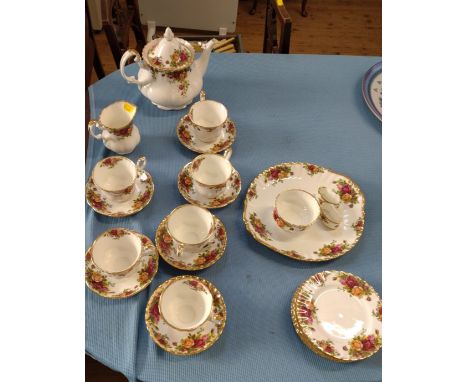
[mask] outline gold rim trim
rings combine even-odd
[[[181,138],[179,132],[179,128],[184,121],[185,116],[180,119],[180,120],[176,128],[176,134],[181,144],[188,149],[194,152],[201,154],[216,154],[225,150],[231,147],[235,140],[237,135],[237,130],[236,126],[234,122],[228,118],[227,123],[231,122],[234,128],[232,134],[231,134],[225,129],[228,138],[225,138],[230,140],[229,141],[228,145],[222,148],[217,150],[213,150],[212,147],[216,146],[217,141],[213,142],[210,147],[208,151],[203,151],[198,149],[193,145],[186,144]],[[230,135],[233,139],[229,139]],[[223,128],[224,130],[224,125]]]
[[[244,200],[244,207],[242,216],[246,229],[257,242],[280,254],[298,261],[311,262],[320,262],[329,261],[340,257],[352,250],[359,241],[364,231],[365,223],[365,196],[358,185],[348,176],[331,170],[325,167],[316,165],[308,162],[283,162],[269,167],[257,175],[252,181],[246,193]],[[289,251],[278,249],[267,242],[257,238],[255,232],[251,230],[250,225],[246,216],[249,192],[256,183],[258,179],[272,169],[282,165],[287,165],[291,166],[296,165],[313,165],[321,168],[324,170],[345,178],[357,189],[357,193],[361,196],[362,200],[361,216],[363,223],[363,229],[356,235],[356,239],[350,244],[349,248],[338,255],[332,256],[327,256],[326,258],[312,259],[297,258],[288,254]]]
[[[220,189],[225,187],[229,180],[233,175],[234,171],[234,168],[230,161],[221,155],[212,153],[204,153],[197,156],[190,162],[189,163],[190,167],[188,169],[190,177],[196,182],[203,186],[208,188],[211,189]],[[193,162],[204,157],[208,156],[209,155],[214,155],[218,156],[222,158],[228,162],[231,168],[231,171],[229,176],[226,181],[223,182],[218,184],[206,184],[194,178],[194,171],[192,167]]]
[[[373,352],[366,356],[354,359],[346,358],[337,358],[326,353],[319,349],[312,339],[311,339],[305,334],[297,316],[298,302],[299,295],[302,293],[302,289],[307,283],[311,282],[317,284],[317,282],[313,279],[318,276],[323,277],[335,273],[343,273],[354,277],[366,283],[371,291],[373,293],[378,297],[378,302],[382,303],[379,294],[375,291],[374,287],[365,280],[360,277],[349,272],[333,270],[317,272],[301,283],[296,289],[292,297],[290,310],[293,326],[298,336],[306,346],[317,354],[332,361],[343,363],[349,363],[364,360],[374,355],[381,349],[382,345],[381,345]]]
[[[171,259],[167,258],[161,249],[158,240],[159,232],[163,229],[167,222],[167,215],[161,222],[158,227],[155,234],[155,244],[161,258],[167,263],[173,267],[180,270],[194,271],[199,270],[205,269],[213,265],[224,255],[227,245],[227,241],[228,241],[226,228],[222,222],[218,217],[214,216],[216,222],[215,225],[215,229],[218,223],[224,230],[225,234],[225,240],[223,241],[223,245],[218,256],[213,260],[207,263],[197,266],[190,266],[182,267],[173,263]]]
[[[109,296],[102,293],[94,289],[90,286],[88,282],[85,277],[85,282],[87,286],[91,291],[104,298],[117,300],[118,299],[123,299],[131,297],[137,294],[147,288],[151,283],[155,277],[158,272],[159,268],[159,254],[157,249],[149,237],[136,231],[125,228],[127,230],[136,234],[141,238],[147,239],[152,248],[151,249],[154,254],[153,258],[155,259],[155,270],[153,275],[147,282],[130,294],[123,296]],[[85,251],[85,256],[93,246],[96,240],[96,238],[90,247]],[[112,228],[107,231],[113,229],[120,229],[118,228]],[[87,268],[85,263],[85,270]]]
[[[180,193],[184,198],[188,202],[203,208],[209,209],[213,209],[222,208],[232,203],[236,200],[240,193],[242,189],[242,185],[240,175],[234,168],[233,175],[237,175],[240,183],[239,186],[239,191],[235,194],[234,194],[232,199],[225,203],[220,205],[214,206],[208,206],[204,205],[193,199],[185,192],[181,186],[181,177],[183,173],[192,162],[187,163],[180,171],[178,175],[177,181],[177,185]]]
[[[186,63],[175,68],[165,67],[158,66],[153,64],[150,60],[148,56],[149,50],[158,45],[164,38],[164,36],[151,41],[144,46],[142,52],[142,57],[145,63],[153,69],[154,71],[162,73],[171,73],[180,71],[185,70],[193,64],[195,56],[195,51],[191,44],[184,40],[174,36],[174,39],[178,39],[181,44],[189,51],[189,57]]]
[[[117,131],[122,130],[128,127],[133,124],[133,121],[135,117],[136,113],[138,109],[138,106],[126,100],[117,100],[107,105],[102,108],[97,119],[97,120],[102,127],[107,130],[111,132],[113,131]],[[127,103],[131,105],[135,108],[134,114],[130,122],[124,126],[117,128],[111,128],[105,125],[101,122],[101,117],[104,110],[105,109],[117,103]]]
[[[314,199],[318,206],[320,212],[320,205],[316,198],[310,193],[307,191],[300,189],[288,189],[281,192],[276,196],[275,201],[275,208],[277,211],[278,217],[283,220],[286,224],[294,228],[301,229],[305,229],[313,225],[320,215],[320,214],[314,218],[311,222],[306,225],[297,225],[290,222],[280,215],[278,210],[277,201],[279,196],[283,193],[289,191],[298,191],[303,192],[309,195]]]
[[[205,279],[192,275],[184,275],[171,278],[160,285],[152,294],[147,303],[145,311],[145,323],[150,336],[157,346],[170,353],[179,356],[190,356],[198,354],[208,349],[216,343],[221,336],[224,330],[227,318],[227,311],[223,296],[213,284]],[[194,279],[204,284],[210,291],[213,296],[219,297],[220,306],[222,307],[223,315],[217,336],[211,343],[207,343],[207,345],[199,350],[189,354],[181,353],[167,347],[160,345],[157,341],[153,333],[149,319],[150,315],[149,309],[155,296],[160,293],[172,279],[182,280],[180,279]]]
[[[131,183],[127,186],[122,189],[113,191],[109,190],[106,190],[105,188],[98,186],[94,179],[94,174],[97,166],[101,163],[108,159],[113,158],[118,158],[122,160],[126,160],[127,162],[131,162],[136,168],[136,164],[133,161],[126,157],[118,155],[116,155],[112,156],[106,157],[98,161],[94,166],[91,174],[90,177],[95,185],[102,190],[108,193],[114,194],[118,196],[119,196],[125,192],[129,187],[134,187],[136,181],[138,177],[138,170],[136,170],[136,174]]]
[[[147,171],[143,170],[143,172],[147,174],[148,179],[142,183],[150,185],[150,196],[147,201],[140,207],[129,213],[106,213],[95,209],[88,199],[86,196],[86,201],[89,207],[93,209],[95,212],[105,216],[112,217],[124,217],[131,216],[139,212],[147,206],[151,201],[155,192],[155,187],[151,175]],[[85,186],[85,193],[92,183],[93,184],[91,176],[90,176]]]

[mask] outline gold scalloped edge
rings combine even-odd
[[[237,199],[241,192],[242,188],[242,181],[239,173],[234,167],[234,172],[238,174],[237,175],[239,179],[240,184],[239,185],[239,190],[235,196],[230,200],[226,203],[218,206],[207,206],[200,203],[192,199],[183,191],[182,190],[180,183],[180,178],[185,169],[192,163],[190,162],[183,166],[183,167],[179,172],[179,173],[177,177],[177,186],[180,193],[185,200],[189,203],[207,209],[217,209],[225,207],[230,204],[234,202]]]
[[[216,343],[221,336],[224,330],[227,318],[227,311],[223,296],[217,288],[209,281],[200,277],[193,275],[184,275],[171,278],[159,285],[148,300],[145,311],[145,322],[148,333],[157,346],[169,353],[179,356],[190,356],[195,355],[207,350]],[[195,352],[188,354],[178,352],[159,344],[154,336],[150,321],[149,322],[150,315],[149,308],[155,295],[161,292],[166,288],[168,284],[174,281],[184,279],[194,279],[202,283],[208,287],[213,296],[217,295],[219,296],[220,304],[224,313],[222,321],[222,324],[217,333],[217,337],[210,343],[206,346]]]
[[[349,272],[333,270],[328,271],[324,271],[313,274],[299,285],[294,292],[291,304],[290,312],[293,325],[297,335],[308,348],[319,355],[330,360],[341,363],[350,363],[366,359],[374,355],[381,349],[382,345],[381,345],[372,353],[366,356],[355,359],[349,359],[337,358],[326,353],[320,350],[308,336],[303,331],[297,316],[297,309],[298,298],[305,284],[309,282],[318,283],[313,279],[318,276],[327,276],[333,273],[344,273],[352,276],[366,283],[371,291],[375,294],[381,303],[381,299],[379,295],[375,290],[372,285],[360,277]]]
[[[134,293],[124,296],[110,296],[106,295],[101,292],[95,290],[90,286],[85,277],[85,282],[88,288],[93,292],[104,298],[117,300],[119,299],[123,299],[131,297],[139,293],[149,286],[156,275],[159,269],[159,253],[156,247],[153,243],[150,238],[143,234],[136,231],[121,227],[113,227],[103,232],[95,239],[90,247],[86,250],[85,254],[91,249],[92,249],[97,239],[103,234],[113,229],[123,229],[129,231],[147,239],[150,244],[151,244],[156,264],[155,265],[155,271],[152,277],[142,286],[138,289],[134,291]],[[85,268],[86,270],[86,263]]]
[[[231,122],[233,124],[234,128],[234,132],[232,136],[232,140],[230,144],[227,146],[218,150],[214,151],[213,150],[205,151],[199,150],[192,146],[187,145],[180,137],[179,132],[179,128],[187,115],[186,113],[179,121],[176,127],[176,134],[181,144],[188,149],[194,152],[202,154],[216,154],[229,148],[232,146],[237,136],[237,129],[236,124],[230,119],[228,117],[225,123]],[[214,141],[213,146],[215,143]]]
[[[214,216],[215,220],[224,228],[225,234],[226,239],[222,248],[219,255],[213,260],[207,264],[203,264],[199,266],[193,266],[181,267],[176,265],[169,259],[168,259],[160,248],[157,238],[160,230],[166,225],[167,215],[161,222],[158,227],[155,233],[155,244],[161,258],[167,263],[173,267],[181,270],[194,271],[205,269],[215,264],[224,255],[227,244],[228,239],[227,235],[227,231],[222,221],[218,217]]]
[[[92,181],[90,176],[87,181],[85,187],[85,198],[87,203],[89,207],[95,211],[95,212],[104,216],[113,217],[126,217],[131,216],[139,212],[145,208],[151,201],[153,197],[156,190],[151,174],[145,170],[144,171],[148,177],[148,180],[143,182],[146,183],[150,183],[151,187],[150,192],[151,190],[151,195],[147,202],[144,204],[138,209],[131,213],[106,213],[99,211],[93,207],[86,196],[86,192],[88,188],[88,186]]]
[[[365,225],[365,195],[357,184],[348,176],[331,170],[322,166],[307,162],[284,162],[269,167],[257,175],[252,181],[246,193],[244,200],[244,206],[242,218],[246,229],[257,242],[282,255],[298,261],[309,262],[320,262],[329,261],[343,256],[353,249],[354,247],[359,241],[364,231]],[[349,248],[341,254],[335,256],[317,259],[301,259],[287,254],[288,251],[281,250],[258,238],[255,233],[251,230],[250,225],[247,219],[246,214],[248,199],[248,195],[251,188],[258,178],[273,168],[282,165],[313,165],[321,168],[329,172],[345,178],[355,187],[362,198],[362,209],[363,229],[356,235],[356,239],[351,243]]]

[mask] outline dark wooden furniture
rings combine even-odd
[[[301,14],[303,17],[307,17],[308,15],[307,9],[306,8],[307,4],[307,0],[302,0],[301,7]],[[251,10],[250,8],[249,14],[253,15],[256,13],[257,1],[259,0],[253,0]]]
[[[88,131],[87,124],[90,118],[90,103],[89,99],[88,88],[91,82],[91,79],[93,68],[99,80],[105,76],[105,74],[99,56],[97,49],[91,24],[91,21],[87,4],[85,1],[85,157],[88,143]]]
[[[267,5],[265,21],[265,26],[263,48],[263,53],[274,53],[287,54],[289,53],[292,22],[290,17],[283,3],[279,6],[277,0],[267,0]],[[280,31],[279,42],[278,44],[277,31],[277,22],[278,18],[280,23]]]
[[[121,56],[129,47],[129,35],[131,29],[133,31],[137,44],[136,48],[140,53],[146,41],[139,15],[138,0],[101,0],[101,6],[103,29],[104,30],[117,68],[119,68]]]
[[[202,35],[178,35],[177,33],[177,37],[178,37],[190,42],[206,42],[214,38],[218,39],[218,40],[234,38],[235,39],[231,42],[234,46],[236,53],[244,53],[241,35],[237,34],[217,35],[208,35],[210,34]]]

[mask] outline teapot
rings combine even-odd
[[[120,73],[127,82],[137,84],[141,93],[155,105],[164,110],[177,110],[185,108],[201,90],[203,85],[203,77],[207,68],[211,51],[216,40],[213,39],[202,46],[203,51],[200,57],[195,61],[195,50],[189,42],[174,36],[172,31],[168,26],[162,38],[157,38],[147,43],[144,47],[141,55],[134,49],[127,50],[122,56],[120,63]],[[133,57],[140,67],[137,76],[127,76],[125,72],[125,66],[128,60]]]

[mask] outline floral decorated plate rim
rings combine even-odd
[[[221,145],[219,141],[222,137],[221,135],[216,141],[211,144],[200,142],[199,145],[209,145],[207,149],[204,150],[197,148],[195,141],[199,142],[198,141],[190,132],[193,128],[190,120],[187,113],[185,116],[181,118],[176,128],[176,133],[179,140],[182,145],[188,149],[194,152],[199,153],[218,153],[232,146],[236,138],[237,134],[237,129],[235,124],[232,120],[228,118],[224,124],[222,130],[222,135],[224,135],[224,141]],[[190,143],[186,143],[181,137],[183,124],[184,122],[189,125],[188,129],[190,136]]]
[[[185,200],[200,207],[210,209],[222,208],[232,203],[236,200],[240,193],[242,188],[242,183],[240,175],[235,168],[228,183],[233,184],[233,179],[238,179],[239,183],[237,192],[234,192],[230,197],[226,197],[219,202],[220,203],[215,205],[209,204],[205,204],[198,201],[189,196],[189,195],[183,188],[181,184],[184,173],[188,178],[192,179],[189,174],[187,168],[192,164],[189,162],[181,169],[177,177],[177,185],[180,193]],[[210,204],[220,198],[209,198],[205,196],[201,196],[211,201]],[[191,187],[193,187],[193,182],[191,182]]]
[[[365,102],[368,107],[375,116],[382,122],[382,114],[374,103],[370,94],[370,87],[374,78],[378,75],[382,73],[382,60],[373,65],[366,73],[363,78],[362,83],[362,94]]]
[[[134,202],[140,199],[144,202],[140,206],[131,210],[131,212],[120,212],[114,213],[102,211],[92,203],[91,199],[92,195],[88,191],[90,187],[94,186],[93,180],[89,177],[85,187],[85,195],[86,201],[89,207],[93,209],[95,212],[105,216],[112,217],[125,217],[133,215],[139,212],[145,208],[151,201],[156,189],[154,183],[150,174],[146,171],[143,172],[147,175],[147,180],[143,181],[136,181],[147,186],[143,194],[143,190],[140,190],[137,199],[131,198]],[[94,194],[102,195],[102,192],[95,187]],[[104,197],[102,202],[106,203],[107,201]],[[148,196],[145,192],[149,191]]]
[[[158,227],[155,234],[155,243],[160,256],[167,263],[175,268],[182,270],[193,271],[205,269],[213,265],[224,255],[227,244],[227,232],[224,225],[220,219],[215,216],[215,223],[216,231],[215,235],[210,243],[211,247],[217,241],[221,243],[221,248],[217,248],[217,253],[215,257],[206,262],[199,265],[186,265],[181,261],[174,262],[165,254],[160,245],[160,240],[157,239],[162,235],[166,234],[170,236],[167,231],[163,232],[166,229],[167,215],[161,222]],[[205,254],[209,257],[211,256],[213,251],[212,249],[198,253],[198,258]],[[224,234],[219,237],[219,229],[221,229]]]
[[[101,233],[92,243],[85,253],[85,281],[88,288],[95,293],[102,297],[110,299],[121,299],[131,297],[137,294],[146,288],[152,281],[158,272],[159,264],[159,254],[156,247],[148,237],[136,231],[127,228],[119,227],[111,228]],[[147,273],[149,262],[145,264],[140,258],[139,264],[126,275],[122,276],[118,276],[110,275],[105,272],[99,270],[91,263],[91,251],[98,237],[114,230],[124,230],[135,234],[139,236],[142,242],[144,251],[147,251],[146,257],[153,260],[153,270],[149,276]],[[106,288],[113,286],[111,280],[116,280],[129,279],[129,277],[136,277],[134,288],[130,289],[127,288],[117,295],[109,295],[97,289],[92,285],[93,281],[92,276],[98,273],[101,279],[98,283],[103,283]],[[143,278],[143,272],[146,272],[146,276]],[[140,282],[140,280],[144,278],[147,280]],[[110,283],[106,287],[105,283]]]
[[[269,167],[258,174],[252,181],[246,193],[244,201],[243,218],[244,224],[247,230],[256,241],[270,249],[282,255],[296,260],[308,262],[318,262],[329,261],[340,257],[351,251],[361,238],[365,227],[365,206],[366,202],[365,195],[357,184],[348,176],[337,172],[322,166],[307,162],[283,162]],[[307,258],[298,254],[295,250],[283,250],[276,247],[263,238],[253,230],[247,216],[247,211],[249,203],[252,199],[257,198],[257,194],[256,185],[261,177],[266,177],[272,170],[285,166],[294,166],[309,167],[315,169],[319,172],[328,172],[340,178],[344,178],[354,189],[357,198],[360,197],[362,205],[360,215],[360,217],[352,226],[356,233],[354,241],[350,243],[348,242],[336,243],[332,242],[324,245],[321,249],[328,248],[331,252],[323,257]],[[342,249],[334,255],[332,246],[333,244],[341,246]]]
[[[291,303],[291,316],[294,328],[297,334],[303,343],[317,354],[325,358],[338,362],[353,362],[366,359],[377,353],[382,347],[381,339],[382,303],[380,297],[373,287],[366,281],[360,277],[349,272],[332,270],[319,272],[309,277],[296,288]],[[372,296],[376,297],[376,308],[372,311],[372,315],[371,319],[375,322],[380,329],[377,333],[379,337],[377,346],[371,351],[358,355],[353,355],[345,357],[341,356],[336,352],[333,346],[333,342],[326,343],[326,341],[321,341],[322,345],[315,339],[310,337],[305,333],[303,325],[299,317],[299,313],[300,296],[304,288],[308,283],[312,283],[316,285],[320,288],[324,285],[330,275],[352,277],[360,283],[365,284],[368,294],[363,294],[362,297],[367,296],[367,300]],[[335,354],[324,351],[321,347],[332,344],[330,352],[334,352]],[[348,292],[351,297],[352,292],[345,285],[342,290]],[[313,320],[317,321],[316,316]],[[351,343],[347,344],[351,347]],[[349,348],[345,350],[349,352]]]
[[[224,299],[221,293],[210,281],[194,275],[184,275],[171,278],[159,285],[148,300],[145,311],[145,323],[149,334],[157,346],[169,353],[179,356],[189,356],[198,354],[212,347],[220,338],[224,330],[227,318],[227,311]],[[204,346],[190,352],[182,352],[174,349],[166,345],[161,344],[154,334],[153,327],[154,325],[151,321],[152,319],[150,310],[153,305],[153,300],[158,297],[167,286],[167,285],[176,280],[184,280],[182,279],[195,280],[204,284],[210,290],[215,300],[220,304],[221,317],[219,326],[216,326],[217,329],[216,334],[209,342],[206,342]],[[196,330],[185,332],[188,334],[187,338],[191,336]],[[210,321],[206,321],[201,327],[202,328],[206,327]],[[164,321],[163,317],[159,315],[159,321]],[[172,328],[173,331],[177,331],[177,329]]]

